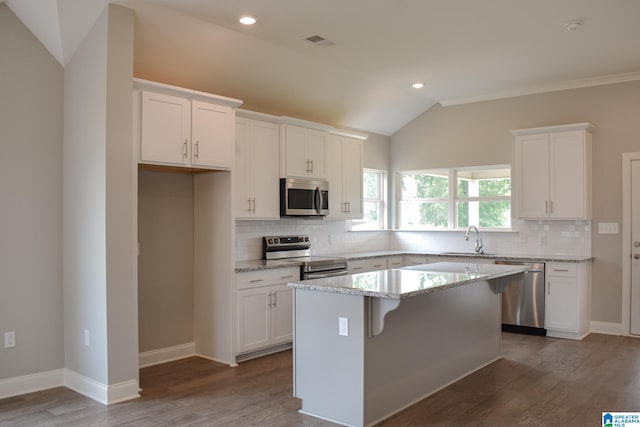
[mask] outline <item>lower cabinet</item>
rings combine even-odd
[[[287,287],[287,283],[299,280],[299,269],[281,269],[242,273],[237,274],[238,288],[237,300],[238,308],[238,338],[237,353],[239,354],[261,349],[292,341],[293,319],[293,290]]]
[[[386,257],[376,257],[378,258],[373,258],[353,260],[348,261],[348,273],[353,274],[374,271],[382,270],[387,269],[387,261]]]
[[[545,326],[548,336],[575,339],[581,339],[588,334],[590,318],[590,263],[547,263],[545,271],[546,284],[545,295]]]
[[[401,254],[397,256],[391,256],[387,257],[387,268],[390,269],[395,268],[399,268],[405,266],[404,262],[404,258]]]

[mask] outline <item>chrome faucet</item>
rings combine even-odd
[[[470,236],[470,232],[473,228],[474,229],[476,234],[475,251],[476,254],[482,254],[484,253],[483,246],[483,242],[482,238],[479,233],[479,231],[477,227],[473,225],[470,225],[467,230],[464,237],[465,241],[469,241]]]

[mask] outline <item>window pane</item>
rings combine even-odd
[[[448,202],[431,202],[409,201],[403,201],[400,203],[401,213],[401,227],[417,227],[440,228],[448,228]]]
[[[415,175],[402,175],[402,199],[406,200],[430,198],[446,198],[448,195],[448,172],[441,174],[439,173]]]
[[[363,197],[366,199],[380,199],[380,180],[379,173],[375,172],[368,172],[364,171],[363,174]]]
[[[364,211],[363,218],[365,222],[372,222],[377,224],[379,220],[379,213],[378,211],[379,203],[375,202],[369,202],[365,201],[363,204],[363,209]]]
[[[481,228],[509,228],[511,216],[510,207],[510,201],[505,200],[499,201],[484,201],[462,202],[457,202],[457,224],[459,228],[465,228],[471,225],[476,225]]]
[[[507,196],[511,194],[511,178],[497,178],[495,179],[486,179],[480,180],[479,185],[479,193],[480,197],[503,196]]]

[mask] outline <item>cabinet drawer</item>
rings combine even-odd
[[[404,257],[402,256],[393,256],[387,258],[387,268],[391,269],[392,268],[399,268],[404,266]]]
[[[284,269],[276,269],[255,271],[237,274],[237,281],[238,289],[246,289],[273,285],[278,284],[286,283],[299,280],[300,269],[296,268],[286,268]]]
[[[354,260],[348,262],[348,270],[350,274],[353,274],[386,269],[387,267],[387,263],[386,258],[382,257],[378,258]]]
[[[577,273],[577,268],[576,264],[558,263],[547,263],[545,272],[547,276],[576,277]]]

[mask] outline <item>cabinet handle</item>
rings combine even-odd
[[[249,283],[257,283],[262,282],[265,280],[263,279],[254,279],[249,281],[251,282]]]
[[[184,143],[183,144],[183,156],[186,160],[187,156],[187,152],[188,146],[187,147],[188,142],[189,141],[185,139]]]
[[[288,275],[286,276],[282,276],[281,279],[289,279],[295,277],[292,275]]]
[[[551,293],[551,283],[552,282],[548,281],[547,286],[547,295],[550,295]]]
[[[569,272],[569,270],[567,269],[553,269],[554,272]]]
[[[276,292],[272,292],[273,300],[272,306],[275,307],[277,306],[277,296]]]
[[[313,173],[314,169],[314,164],[313,162],[315,161],[311,160],[310,161],[311,167],[311,171],[309,172]]]
[[[307,166],[306,171],[308,173],[310,173],[310,160],[307,159],[306,162]]]
[[[553,202],[551,199],[550,204],[550,214],[553,214]]]
[[[364,267],[354,267],[353,270],[360,270]]]
[[[374,268],[384,267],[383,266],[382,264],[374,264]]]
[[[545,201],[545,214],[546,214],[550,213],[548,211],[548,201]]]
[[[273,304],[272,303],[272,293],[270,293],[267,295],[268,299],[268,305],[270,308]]]
[[[251,199],[252,201],[252,212],[254,213],[256,212],[255,205],[255,197]]]
[[[350,201],[347,201],[347,213],[350,213]]]
[[[197,160],[199,157],[199,142],[197,139],[195,146],[194,155]]]
[[[343,202],[343,213],[346,213],[347,211],[346,202]]]
[[[251,198],[249,198],[247,199],[248,203],[248,212],[250,213],[252,212],[251,205],[252,207],[251,202]]]

